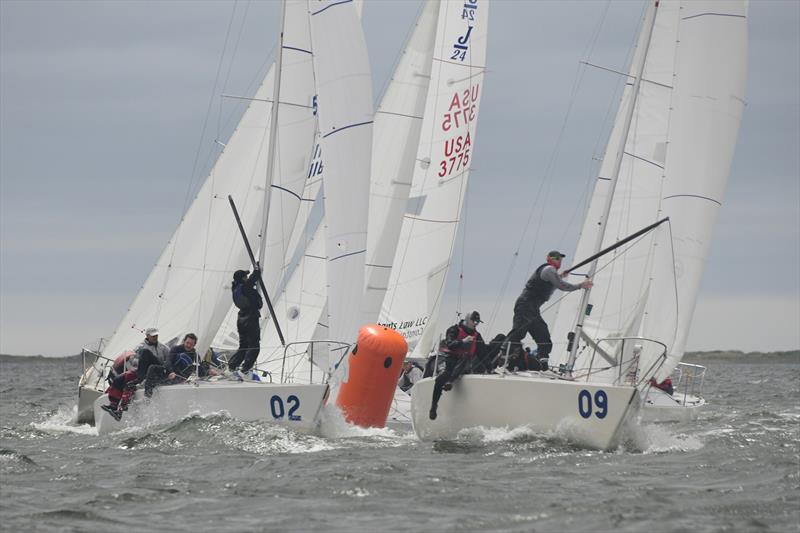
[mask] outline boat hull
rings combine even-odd
[[[97,399],[103,395],[103,391],[90,387],[79,386],[78,397],[78,404],[75,422],[81,424],[94,424],[94,404]]]
[[[452,390],[443,394],[438,406],[438,415],[435,421],[429,418],[434,379],[429,378],[418,381],[412,389],[411,414],[415,433],[423,440],[452,439],[462,430],[473,427],[526,427],[538,433],[560,436],[584,446],[605,450],[616,446],[624,422],[637,411],[640,403],[637,388],[630,386],[617,386],[573,381],[561,378],[554,374],[536,373],[520,373],[507,375],[465,375],[455,383]]]
[[[156,388],[152,397],[147,400],[141,390],[136,391],[134,398],[119,421],[100,407],[108,404],[108,398],[104,394],[94,402],[95,424],[100,435],[128,427],[139,427],[172,423],[194,414],[224,413],[233,418],[248,421],[268,421],[301,430],[312,431],[318,427],[320,411],[328,390],[328,384],[277,384],[254,382],[215,381],[163,386]]]
[[[640,417],[643,422],[686,422],[695,420],[706,405],[706,401],[701,397],[688,394],[676,393],[670,395],[666,392],[655,387],[651,387],[648,391],[643,400]]]

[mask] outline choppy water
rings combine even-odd
[[[219,416],[189,418],[171,426],[130,431],[98,437],[92,427],[71,425],[79,370],[74,362],[48,360],[1,363],[0,381],[0,529],[6,531],[125,531],[141,528],[159,531],[447,531],[473,530],[540,531],[800,531],[800,363],[738,364],[710,362],[705,393],[711,404],[698,422],[646,425],[624,447],[608,453],[576,448],[556,437],[542,438],[525,431],[475,431],[454,442],[420,443],[410,430],[363,430],[351,428],[331,418],[325,422],[323,436],[304,435],[265,424],[242,423]]]

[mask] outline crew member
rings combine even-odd
[[[448,328],[446,335],[439,348],[440,356],[445,362],[445,368],[442,373],[437,376],[434,385],[432,401],[429,417],[434,421],[437,417],[438,403],[443,391],[449,391],[452,387],[452,383],[463,374],[468,372],[475,356],[480,351],[485,350],[485,345],[480,333],[476,331],[477,324],[481,323],[479,311],[472,311],[460,322]]]
[[[236,372],[240,365],[243,373],[248,374],[257,359],[260,349],[260,327],[259,323],[260,313],[263,303],[262,298],[255,288],[260,276],[260,271],[257,267],[249,276],[247,270],[237,270],[233,276],[232,293],[233,301],[238,309],[237,328],[239,339],[239,348],[229,361],[229,370]]]
[[[589,278],[578,284],[572,284],[561,279],[568,274],[557,272],[565,255],[557,251],[552,251],[547,254],[546,263],[539,266],[527,282],[523,291],[516,301],[514,309],[513,329],[508,338],[514,352],[519,355],[521,351],[521,341],[528,332],[537,344],[537,359],[546,361],[552,349],[552,343],[548,327],[540,313],[540,307],[549,300],[556,289],[564,291],[572,291],[591,288],[593,284]]]

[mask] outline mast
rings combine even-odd
[[[644,41],[644,49],[636,69],[636,75],[631,92],[629,106],[626,112],[621,142],[616,154],[611,177],[611,181],[602,216],[599,223],[600,227],[593,250],[595,254],[601,250],[603,241],[607,227],[607,222],[611,209],[620,171],[640,88],[643,71],[646,61],[658,8],[659,0],[655,0],[648,12],[643,25],[643,31],[647,32]],[[586,310],[591,293],[591,289],[585,289],[578,310],[579,314],[574,332],[574,340],[571,344],[570,353],[566,372],[571,372],[577,357],[577,351]],[[594,275],[597,267],[597,258],[591,263],[587,276],[590,280]]]
[[[263,265],[267,241],[267,226],[269,215],[270,200],[272,191],[272,178],[274,170],[274,165],[277,136],[278,113],[279,107],[282,66],[283,47],[286,5],[286,0],[281,0],[280,30],[275,67],[274,85],[270,116],[269,143],[268,148],[264,205],[258,259],[258,265]]]

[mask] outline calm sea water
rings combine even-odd
[[[647,425],[616,451],[598,452],[575,447],[557,437],[543,438],[524,431],[476,431],[454,442],[420,443],[409,429],[358,430],[328,418],[321,436],[304,435],[263,424],[242,423],[222,417],[190,418],[170,426],[135,430],[99,437],[91,427],[72,425],[79,369],[74,361],[3,361],[0,371],[0,529],[4,531],[129,531],[140,528],[157,531],[677,531],[800,531],[800,364],[796,361],[753,363],[708,362],[706,396],[712,404],[697,422]]]

